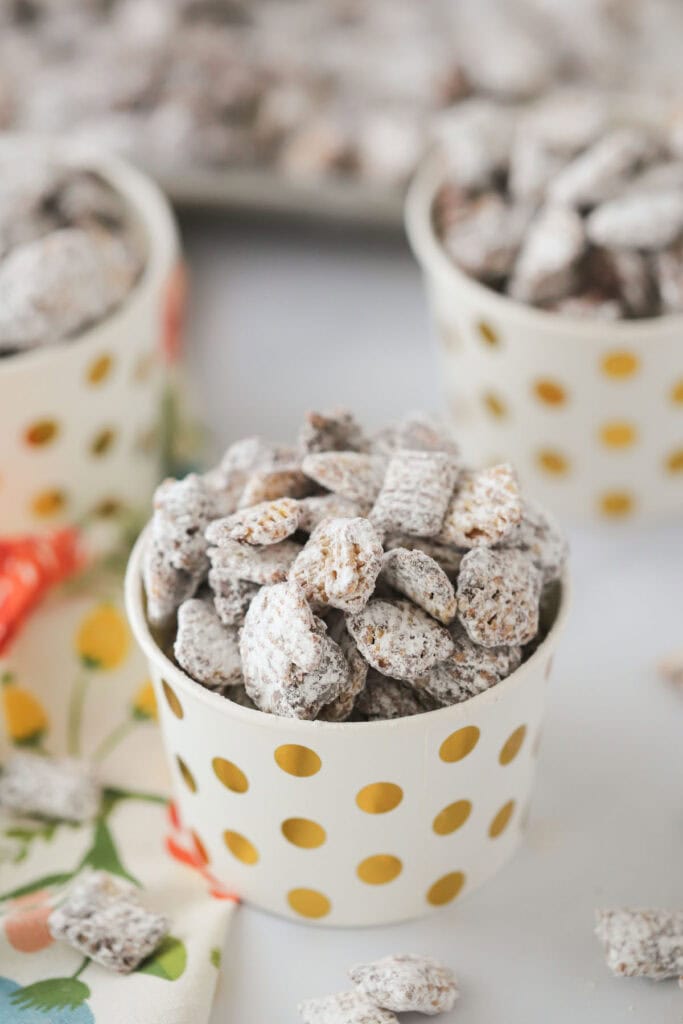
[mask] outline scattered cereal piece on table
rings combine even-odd
[[[435,560],[423,551],[398,547],[385,552],[382,567],[382,576],[385,582],[411,600],[434,618],[446,625],[454,619],[457,609],[457,604],[454,587],[445,572]]]
[[[291,567],[291,577],[298,582],[306,596],[313,604],[329,606],[350,612],[358,611],[366,604],[374,589],[376,579],[382,566],[382,545],[375,529],[366,519],[358,517],[350,519],[326,519],[316,528]]]
[[[638,976],[658,980],[680,976],[683,972],[683,911],[623,909],[596,911],[596,934],[605,951],[607,965],[614,974],[624,976]]]
[[[393,601],[372,599],[361,612],[347,616],[347,627],[364,658],[378,671],[393,678],[410,681],[421,678],[436,662],[446,659],[453,650],[453,642],[448,632],[423,611],[408,601],[403,600]]]
[[[537,635],[539,623],[539,605],[542,577],[529,558],[520,551],[509,549],[474,548],[463,557],[457,582],[458,618],[474,643],[489,647],[524,645]]]
[[[174,647],[174,654],[177,662],[194,680],[211,689],[240,684],[242,679],[238,634],[236,627],[225,626],[219,618],[210,595],[186,600],[178,609],[177,632]]]
[[[520,521],[522,513],[521,499],[516,474],[511,466],[506,463],[476,472],[469,472],[462,475],[446,513],[438,540],[465,548],[493,545],[501,541]]]
[[[403,449],[396,452],[390,459],[382,488],[370,513],[370,520],[384,531],[404,532],[418,536],[431,537],[439,532],[458,473],[458,468],[453,458],[449,453],[434,451],[416,451]]]
[[[169,922],[165,917],[149,911],[140,903],[137,891],[132,885],[103,871],[96,871],[78,876],[68,888],[64,897],[49,917],[48,927],[53,938],[64,941],[81,953],[107,969],[126,974],[133,970],[156,949],[169,930]]]
[[[365,506],[372,504],[380,490],[387,462],[381,456],[364,453],[343,451],[345,452],[323,452],[306,455],[302,464],[303,472],[318,484],[340,496]]]
[[[396,954],[365,964],[354,966],[349,971],[349,976],[356,988],[377,1005],[397,1013],[414,1012],[430,1015],[451,1011],[460,993],[452,970],[430,957],[414,954]]]
[[[99,811],[101,791],[89,764],[70,758],[54,758],[40,754],[25,752],[16,752],[11,755],[0,776],[0,805],[8,811],[21,815],[79,823],[92,820]]]
[[[319,998],[305,1000],[299,1004],[298,1011],[305,1024],[399,1024],[393,1012],[379,1008],[368,998],[360,992],[351,991]]]

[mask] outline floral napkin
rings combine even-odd
[[[194,836],[184,830],[172,803],[167,802],[168,784],[157,725],[154,695],[144,660],[134,646],[121,606],[121,578],[98,568],[64,583],[38,606],[12,644],[1,665],[0,706],[5,728],[0,730],[0,761],[10,755],[12,745],[52,754],[69,754],[93,759],[105,786],[97,820],[81,826],[14,818],[0,812],[0,1022],[7,1024],[204,1024],[210,1012],[226,930],[237,901],[212,875],[204,849]],[[72,877],[86,866],[109,871],[141,886],[143,903],[171,918],[171,934],[148,960],[129,976],[113,975],[65,945],[52,940],[46,925],[50,910]]]

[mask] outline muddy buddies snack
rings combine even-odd
[[[0,776],[0,806],[13,813],[25,816],[80,823],[92,820],[98,812],[100,801],[100,787],[87,764],[71,758],[52,758],[44,755],[18,751],[12,755],[5,765]]]
[[[596,934],[604,949],[608,966],[614,974],[622,976],[638,976],[658,980],[683,976],[683,911],[617,909],[613,910],[601,910],[596,913]]]
[[[412,1012],[433,1015],[451,1010],[459,994],[456,980],[452,971],[430,957],[413,954],[397,954],[366,964],[354,966],[349,971],[349,976],[356,988],[379,1006],[397,1013]]]
[[[109,969],[124,974],[131,972],[156,949],[169,930],[167,918],[143,908],[134,885],[103,871],[94,871],[78,876],[49,918],[48,927],[53,938],[67,942],[80,953]]]
[[[471,698],[506,679],[541,642],[550,623],[539,608],[551,607],[566,556],[566,543],[554,523],[521,496],[514,470],[505,464],[477,472],[464,466],[454,441],[425,417],[413,416],[372,436],[365,434],[350,413],[338,409],[308,414],[297,449],[250,437],[231,446],[216,470],[160,485],[142,566],[148,617],[161,633],[177,662],[195,681],[246,707],[281,716],[332,722],[384,720],[418,714]],[[253,483],[280,472],[283,492],[262,500],[262,489]]]
[[[299,1004],[298,1010],[304,1024],[397,1024],[397,1018],[394,1013],[379,1007],[368,997],[361,992],[351,991],[314,999],[306,1000]]]
[[[683,160],[664,114],[658,127],[622,123],[605,98],[590,90],[562,89],[524,107],[468,100],[443,115],[436,134],[445,156],[447,180],[434,202],[433,221],[447,255],[466,273],[521,302],[566,315],[607,319],[642,318],[683,311],[680,249],[683,242]],[[495,132],[495,145],[484,145],[490,134]]]
[[[24,159],[1,157],[0,162],[0,356],[64,341],[105,317],[125,300],[142,272],[144,257],[141,235],[120,195],[102,179],[82,167],[45,162],[42,158]]]

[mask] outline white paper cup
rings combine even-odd
[[[209,857],[211,870],[248,902],[282,916],[330,926],[377,925],[418,917],[446,904],[490,878],[508,861],[520,843],[533,779],[547,678],[566,616],[567,588],[565,580],[553,626],[535,653],[507,680],[465,703],[410,718],[374,723],[322,723],[281,718],[246,709],[200,686],[175,665],[159,647],[146,622],[140,563],[147,530],[131,555],[126,582],[126,606],[133,633],[146,656],[156,692],[165,747],[181,816]]]
[[[434,198],[446,175],[438,155],[433,155],[420,167],[407,196],[406,225],[412,248],[423,272],[440,351],[443,382],[457,437],[474,465],[508,459],[516,465],[527,491],[563,518],[583,520],[670,516],[683,511],[683,316],[667,316],[642,321],[610,322],[569,318],[523,305],[476,282],[452,264],[435,233],[431,215]]]
[[[0,530],[1,534],[34,533],[66,523],[79,523],[102,516],[112,520],[148,510],[150,497],[161,472],[162,430],[161,417],[166,375],[162,347],[181,269],[178,236],[171,210],[164,196],[148,178],[120,160],[56,142],[11,137],[0,139],[0,157],[21,155],[28,161],[33,153],[94,170],[124,197],[133,220],[139,225],[148,255],[142,276],[122,305],[98,324],[61,343],[0,359]]]

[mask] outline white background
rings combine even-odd
[[[298,1000],[345,988],[345,969],[354,962],[394,952],[426,952],[445,960],[457,973],[463,993],[453,1013],[439,1019],[464,1024],[600,1024],[683,1022],[683,993],[676,984],[612,979],[592,933],[594,907],[618,905],[683,907],[683,697],[658,679],[655,664],[670,649],[683,646],[683,524],[662,527],[572,530],[574,599],[570,622],[551,680],[547,721],[528,839],[518,856],[492,883],[426,920],[390,928],[350,931],[297,926],[243,906],[227,939],[212,1024],[294,1024]],[[440,396],[419,275],[402,240],[304,229],[298,226],[255,227],[209,216],[188,218],[183,226],[193,282],[189,353],[197,399],[219,446],[254,431],[292,438],[304,408],[349,403],[370,427],[415,408],[436,409]]]

